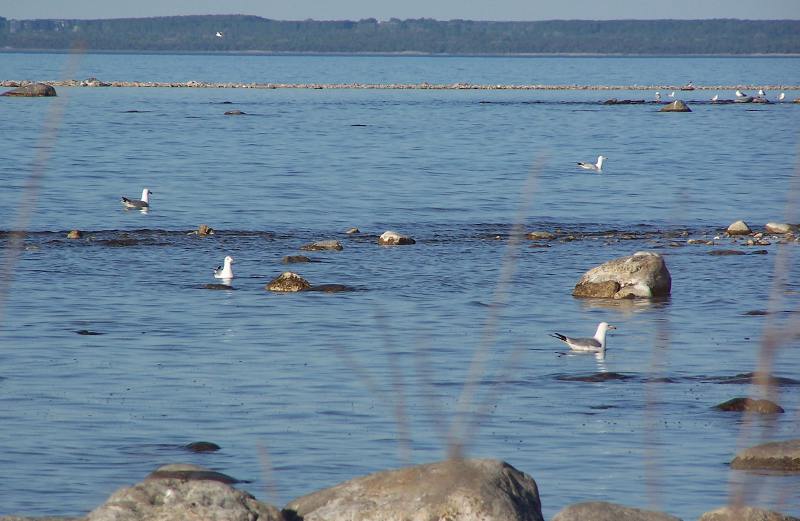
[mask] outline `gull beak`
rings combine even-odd
[[[617,327],[613,325],[609,325],[608,328],[610,330],[616,330],[617,328]]]

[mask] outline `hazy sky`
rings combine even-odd
[[[250,14],[279,20],[300,20],[310,18],[320,20],[412,18],[495,20],[599,19],[708,18],[773,19],[800,19],[800,0],[617,0],[606,2],[595,0],[327,0],[32,0],[26,1],[0,0],[0,16],[19,19],[46,18],[108,18],[158,16],[195,14]]]

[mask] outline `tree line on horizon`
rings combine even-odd
[[[317,53],[531,54],[542,53],[636,54],[800,54],[800,20],[749,20],[727,19],[690,20],[617,20],[609,21],[561,20],[522,22],[416,19],[379,21],[373,18],[351,21],[281,21],[246,15],[195,15],[165,17],[87,20],[50,19],[17,20],[0,17],[0,50],[66,50],[77,47],[101,51],[155,51]]]

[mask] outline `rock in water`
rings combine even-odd
[[[55,89],[50,85],[39,83],[35,83],[33,84],[25,85],[1,94],[3,96],[35,97],[46,97],[57,96]]]
[[[740,220],[731,224],[727,229],[727,233],[730,235],[747,235],[751,233],[750,228],[744,221]]]
[[[160,477],[155,475],[170,467],[193,468],[184,472],[194,472],[199,475],[208,474],[219,474],[204,468],[192,465],[168,465],[159,469],[142,482],[130,487],[119,489],[102,505],[95,509],[86,516],[85,521],[183,521],[193,519],[224,521],[239,521],[243,519],[257,519],[261,521],[285,521],[284,517],[276,507],[258,501],[251,495],[246,492],[238,490],[219,480],[172,477]]]
[[[294,511],[306,521],[400,521],[447,520],[472,521],[542,521],[541,504],[536,483],[532,478],[504,462],[487,459],[451,460],[381,472],[354,479],[291,501],[286,508]]]
[[[79,239],[82,237],[82,233],[80,230],[74,229],[70,231],[69,231],[66,236],[67,239]]]
[[[698,521],[800,521],[800,518],[789,516],[776,512],[748,506],[733,507],[727,506],[703,514]]]
[[[783,413],[784,409],[777,404],[771,401],[762,399],[753,399],[745,397],[738,397],[717,405],[713,408],[726,412],[752,412],[760,414],[776,414]]]
[[[337,240],[325,240],[321,241],[318,241],[308,244],[301,246],[300,250],[309,251],[317,251],[330,250],[339,251],[343,250],[342,244]]]
[[[220,446],[212,442],[199,441],[190,443],[183,447],[191,452],[199,453],[210,452],[214,452],[220,450]]]
[[[658,512],[633,508],[606,502],[585,502],[567,506],[559,512],[553,517],[552,521],[666,521],[682,521],[678,518],[673,516]]]
[[[619,299],[626,298],[647,298],[669,296],[671,289],[671,276],[661,255],[651,252],[637,252],[633,255],[619,258],[609,261],[586,272],[576,285],[573,291],[573,296],[580,297],[609,298]]]
[[[676,100],[664,106],[658,112],[691,112],[691,109],[681,100]]]
[[[386,231],[380,236],[378,240],[378,244],[385,245],[404,245],[415,244],[416,242],[413,238],[400,234],[394,231]]]
[[[800,472],[800,438],[781,442],[771,442],[748,448],[738,453],[731,463],[731,468],[739,470],[761,469]]]
[[[793,229],[792,225],[785,223],[775,223],[771,222],[766,224],[764,228],[766,232],[776,234],[785,234],[792,233]]]
[[[298,274],[291,272],[284,272],[266,285],[265,289],[275,292],[297,292],[307,290],[311,287],[309,282]]]

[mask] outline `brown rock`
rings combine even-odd
[[[731,468],[739,470],[760,469],[765,469],[798,472],[800,472],[800,439],[787,440],[789,441],[767,443],[748,448],[738,453],[731,463]]]
[[[727,229],[727,233],[730,235],[747,235],[751,233],[751,229],[744,221],[740,220],[731,224]]]
[[[306,521],[440,521],[543,521],[537,485],[532,478],[504,462],[486,459],[452,460],[381,472],[354,479],[330,488],[313,493],[291,501],[286,508],[294,511]]]
[[[57,95],[55,89],[50,85],[39,83],[34,83],[28,85],[22,86],[4,93],[0,95],[5,96],[34,97],[48,97]]]
[[[190,443],[183,447],[191,452],[199,453],[210,452],[215,452],[220,450],[220,446],[212,442],[199,441]]]
[[[768,414],[783,413],[785,410],[775,403],[768,400],[760,399],[753,399],[745,397],[737,397],[715,406],[713,408],[727,412],[752,412],[762,414]]]
[[[297,292],[307,290],[311,287],[309,282],[298,274],[291,272],[284,272],[266,285],[265,289],[275,292]]]
[[[282,260],[282,264],[303,263],[308,263],[313,261],[309,257],[302,255],[293,255],[291,256],[284,256]]]
[[[613,298],[621,286],[615,281],[607,280],[606,281],[594,283],[592,282],[579,282],[575,287],[572,294],[576,297],[597,298]]]
[[[555,234],[545,231],[533,231],[527,234],[527,238],[533,240],[551,240],[556,238]]]
[[[800,518],[793,517],[776,512],[754,507],[746,506],[733,507],[727,506],[703,514],[698,521],[800,521]]]
[[[215,232],[212,228],[205,224],[200,224],[197,231],[196,230],[197,235],[202,237],[203,236],[213,235]]]
[[[691,112],[691,109],[681,100],[676,100],[664,106],[658,112]]]
[[[559,512],[553,517],[552,521],[682,521],[678,518],[673,516],[658,512],[634,508],[606,502],[584,502],[567,506]]]
[[[82,236],[82,232],[76,229],[69,231],[65,238],[72,239],[80,239]]]

